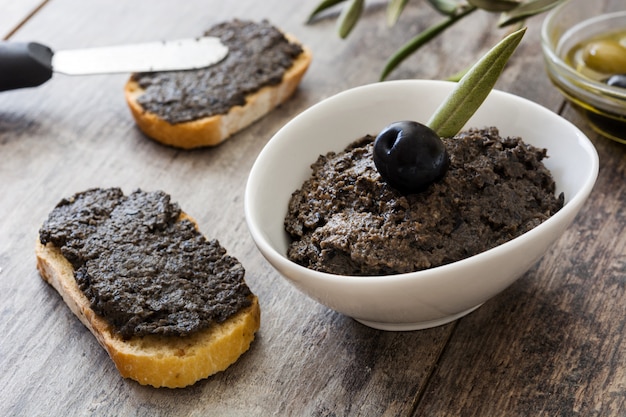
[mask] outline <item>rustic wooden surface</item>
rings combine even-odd
[[[526,97],[562,114],[588,134],[598,149],[601,165],[597,186],[576,221],[535,266],[508,289],[465,318],[448,325],[424,331],[394,333],[371,330],[304,297],[278,276],[255,249],[243,217],[243,191],[250,166],[273,133],[299,112],[322,99],[350,87],[376,81],[386,57],[417,30],[438,19],[426,2],[412,1],[396,28],[385,27],[383,2],[369,2],[364,19],[346,41],[335,36],[335,13],[311,26],[303,23],[317,1],[134,0],[127,2],[63,0],[19,2],[0,0],[0,33],[12,40],[39,40],[57,49],[195,36],[214,23],[231,18],[267,19],[301,39],[314,52],[314,61],[293,100],[215,149],[182,151],[158,145],[136,130],[123,99],[122,87],[127,75],[79,77],[56,76],[43,87],[0,93],[0,333],[0,415],[41,416],[62,415],[205,416],[209,415],[415,416],[624,416],[626,407],[626,147],[597,136],[563,100],[544,74],[539,42],[540,17],[529,20],[529,32],[496,87]],[[154,389],[121,378],[104,351],[36,271],[33,249],[39,226],[59,199],[95,186],[120,186],[126,191],[165,189],[198,221],[204,234],[216,238],[246,266],[248,283],[261,300],[262,325],[252,349],[227,370],[184,390]],[[495,28],[493,16],[476,13],[402,65],[390,78],[442,78],[466,67],[504,34]],[[599,11],[612,1],[596,0]]]

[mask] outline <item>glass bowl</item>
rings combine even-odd
[[[587,0],[570,0],[549,13],[544,21],[541,36],[542,46],[547,72],[552,82],[587,120],[593,129],[604,136],[622,143],[626,143],[626,89],[610,86],[600,80],[582,74],[574,68],[568,57],[571,50],[582,42],[606,33],[622,31],[626,32],[626,10],[609,10],[606,14],[598,15],[594,14],[594,2]]]

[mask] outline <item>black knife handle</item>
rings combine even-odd
[[[0,91],[29,87],[34,87],[44,83],[52,77],[52,61],[53,51],[46,46],[33,42],[24,43],[10,42],[0,42]]]

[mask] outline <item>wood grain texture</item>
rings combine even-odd
[[[587,204],[573,225],[532,270],[499,296],[491,300],[473,314],[461,320],[414,415],[467,416],[499,415],[505,409],[507,416],[545,415],[590,416],[621,416],[626,408],[626,341],[625,336],[626,256],[626,187],[624,183],[624,164],[626,153],[625,146],[596,137],[594,141],[599,153],[601,166],[598,182]],[[564,114],[570,120],[580,120],[568,106]],[[449,394],[444,398],[441,391]]]
[[[386,27],[383,2],[370,2],[361,21],[347,41],[336,37],[333,11],[313,25],[303,24],[317,1],[283,2],[277,0],[225,2],[214,0],[135,0],[130,2],[51,0],[11,37],[15,40],[43,39],[56,49],[195,36],[213,24],[231,18],[268,19],[309,46],[315,59],[296,94],[289,102],[216,148],[185,152],[160,145],[144,137],[134,125],[123,98],[124,75],[80,77],[56,76],[41,87],[0,94],[0,215],[0,387],[0,415],[40,416],[49,415],[217,416],[228,415],[394,416],[425,415],[449,416],[544,415],[617,416],[626,414],[625,261],[626,148],[596,135],[567,105],[562,114],[591,136],[600,153],[601,169],[596,188],[574,225],[528,273],[507,290],[458,322],[426,331],[395,333],[372,330],[309,300],[284,281],[258,253],[248,233],[243,213],[243,189],[255,157],[279,127],[309,106],[344,89],[376,81],[387,57],[414,33],[440,18],[423,2],[411,2],[395,28]],[[250,351],[228,370],[184,390],[152,389],[121,378],[104,351],[49,286],[42,281],[35,268],[34,243],[40,225],[59,199],[94,186],[121,186],[127,193],[137,188],[166,191],[198,222],[203,233],[215,238],[245,265],[249,287],[259,296],[262,310],[262,328]],[[493,16],[478,12],[401,65],[390,78],[442,78],[468,66],[506,32],[494,29]],[[544,74],[539,42],[540,18],[530,19],[528,33],[497,86],[561,112],[563,100]],[[611,1],[598,1],[599,10]]]
[[[0,40],[4,40],[10,38],[14,32],[18,30],[32,15],[38,12],[40,8],[44,7],[48,0],[26,0],[20,1],[0,0]]]

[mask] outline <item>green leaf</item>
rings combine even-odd
[[[389,58],[383,69],[380,79],[382,81],[405,59],[431,40],[458,21],[476,9],[475,7],[468,7],[459,13],[448,17],[448,18],[437,24],[432,26],[419,34],[404,45]]]
[[[458,10],[462,7],[461,2],[453,0],[428,0],[432,7],[442,14],[450,16],[456,14]]]
[[[452,92],[437,109],[427,124],[442,137],[451,137],[457,134],[480,106],[486,98],[493,87],[509,59],[521,41],[527,28],[523,28],[507,36],[489,51],[476,63],[470,69],[457,84]]]
[[[519,6],[521,2],[514,0],[467,0],[470,4],[481,9],[492,12],[503,12],[511,10]]]
[[[468,72],[469,68],[464,68],[456,73],[449,76],[444,79],[448,81],[458,82]]]
[[[498,23],[498,27],[504,27],[524,20],[529,17],[545,12],[568,0],[534,0],[520,4],[519,6],[507,12],[502,14]]]
[[[317,15],[325,10],[345,1],[347,0],[324,0],[320,3],[319,3],[317,7],[312,11],[307,20],[307,23],[311,23],[313,20]]]
[[[352,30],[358,21],[361,16],[364,6],[364,0],[350,0],[350,2],[342,11],[338,19],[338,33],[341,38],[346,38]]]
[[[404,8],[408,2],[408,0],[392,0],[388,3],[387,10],[387,22],[389,26],[393,26],[397,21]]]

